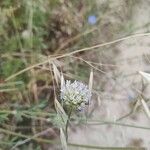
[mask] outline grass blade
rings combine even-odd
[[[93,81],[93,70],[91,69],[89,81],[89,90],[92,91]]]
[[[64,124],[66,124],[68,117],[63,108],[57,99],[55,97],[55,106],[57,113],[63,120]]]
[[[62,147],[63,150],[68,150],[66,138],[64,132],[62,128],[60,128],[60,136]]]
[[[61,90],[65,82],[64,77],[62,72],[61,75]]]
[[[148,106],[144,99],[141,99],[141,102],[145,111],[145,112],[147,115],[150,120],[150,111]]]
[[[150,74],[140,71],[139,70],[139,74],[141,74],[146,80],[146,81],[150,82]]]
[[[61,77],[60,73],[57,67],[54,63],[52,63],[54,75],[54,77],[56,81],[56,82],[58,86],[59,81],[61,78]]]

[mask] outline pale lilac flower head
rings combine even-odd
[[[67,80],[66,83],[65,82],[61,88],[61,99],[64,105],[71,106],[72,106],[78,109],[82,109],[86,106],[85,105],[89,104],[89,102],[91,98],[91,92],[86,85],[81,82],[77,81],[74,81],[72,84],[70,80]]]
[[[97,17],[94,15],[90,15],[88,18],[88,23],[92,25],[96,24],[97,20]]]

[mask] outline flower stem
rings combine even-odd
[[[68,131],[69,123],[71,116],[73,108],[73,106],[72,106],[69,111],[68,116],[68,118],[66,124],[65,132],[66,138],[67,143],[68,141]]]

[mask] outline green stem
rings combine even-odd
[[[73,106],[72,106],[69,111],[68,118],[66,124],[65,132],[66,138],[67,143],[68,141],[68,131],[69,123],[71,116],[73,108]]]

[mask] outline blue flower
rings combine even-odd
[[[96,24],[97,20],[97,17],[94,15],[90,15],[88,18],[88,23],[92,25]]]
[[[91,92],[88,88],[87,86],[82,83],[78,81],[74,81],[72,84],[70,80],[67,80],[61,88],[61,100],[62,100],[64,105],[68,106],[72,106],[76,107],[79,111],[79,109],[83,109],[85,106],[85,105],[89,104],[89,102],[91,98]]]

